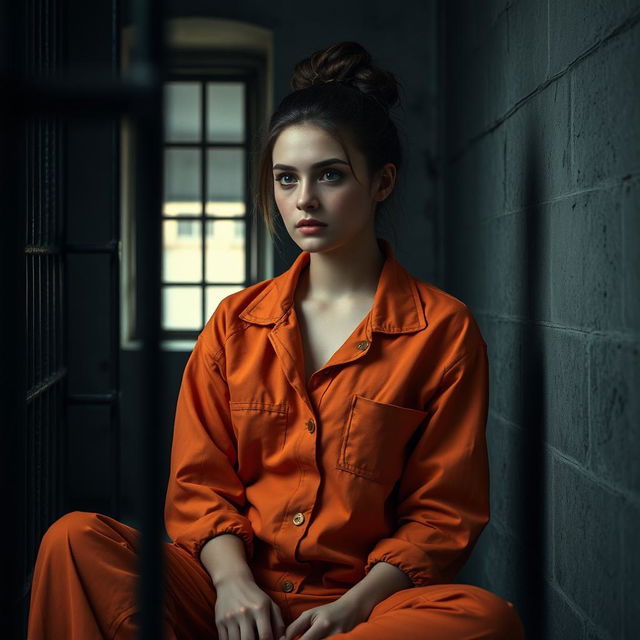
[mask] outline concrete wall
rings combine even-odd
[[[640,638],[640,555],[636,547],[640,520],[640,212],[640,102],[638,98],[638,62],[640,58],[640,3],[636,0],[604,2],[497,0],[482,2],[447,1],[441,53],[446,70],[446,101],[448,117],[445,150],[446,288],[473,308],[488,344],[491,370],[491,399],[488,431],[492,469],[492,518],[460,580],[480,584],[514,601],[524,617],[529,637],[570,640]]]

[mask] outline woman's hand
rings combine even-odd
[[[220,640],[279,640],[284,634],[285,625],[278,605],[250,578],[235,579],[227,579],[216,585],[215,622]]]
[[[341,632],[347,632],[362,622],[366,621],[370,613],[369,608],[364,606],[360,600],[342,596],[334,602],[307,610],[289,625],[286,630],[286,640],[292,640],[298,634],[304,633],[299,640],[319,640]]]

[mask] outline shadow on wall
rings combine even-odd
[[[468,562],[458,576],[456,582],[476,584],[514,602],[529,638],[548,638],[549,617],[545,574],[550,573],[551,523],[547,520],[551,505],[550,477],[546,449],[548,423],[543,335],[543,327],[535,319],[545,316],[549,237],[541,203],[545,199],[544,154],[535,120],[529,120],[523,130],[521,191],[523,201],[529,203],[526,209],[506,216],[511,233],[478,234],[471,245],[476,257],[471,262],[486,268],[486,278],[480,294],[486,300],[493,295],[503,301],[505,296],[513,294],[507,313],[518,316],[503,322],[504,303],[497,302],[495,324],[489,323],[486,328],[490,352],[491,386],[490,410],[487,432],[491,470],[491,519]],[[494,292],[490,287],[506,285],[509,292]],[[506,408],[508,425],[499,416]],[[497,273],[495,269],[507,269],[508,273]]]
[[[514,595],[529,638],[544,638],[547,628],[547,609],[545,605],[545,574],[548,563],[547,553],[551,543],[549,537],[548,508],[550,473],[545,452],[547,419],[544,394],[545,376],[542,327],[535,320],[545,315],[543,309],[545,290],[542,280],[545,272],[545,248],[548,242],[543,224],[545,219],[540,202],[544,200],[545,185],[542,161],[544,150],[540,148],[540,139],[535,122],[529,121],[525,135],[523,184],[527,206],[524,215],[520,241],[521,251],[520,273],[512,274],[522,285],[518,307],[524,320],[521,333],[522,392],[515,406],[516,423],[522,426],[522,445],[519,449],[520,459],[515,473],[519,475],[518,491],[513,502],[513,517],[517,536],[522,542],[514,576]]]

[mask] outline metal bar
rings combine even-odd
[[[15,95],[15,109],[23,114],[25,118],[35,116],[39,114],[60,115],[67,117],[80,116],[86,117],[88,107],[93,117],[111,117],[115,114],[129,115],[144,112],[144,104],[154,89],[151,78],[145,70],[133,70],[140,75],[114,80],[106,78],[88,79],[83,72],[70,71],[52,78],[44,77],[18,81],[12,76],[0,76],[0,82],[7,83],[5,89]]]
[[[42,328],[43,349],[42,353],[43,361],[43,370],[42,374],[45,379],[51,374],[51,355],[50,351],[51,347],[50,331],[51,323],[51,274],[53,266],[52,256],[43,254],[42,259],[45,265],[44,272],[44,294],[43,292],[44,302],[43,308],[44,310]]]
[[[244,81],[244,89],[243,93],[244,133],[243,147],[244,153],[244,163],[242,169],[243,173],[244,189],[245,215],[242,217],[244,229],[244,241],[245,265],[244,286],[248,286],[251,271],[252,251],[254,244],[251,231],[251,225],[247,223],[247,217],[246,212],[250,210],[251,202],[250,186],[251,180],[250,170],[251,164],[251,156],[249,146],[249,141],[253,139],[250,134],[252,134],[250,116],[250,97],[252,89],[252,77],[247,76]]]
[[[157,425],[161,423],[160,404],[157,399],[162,380],[160,373],[160,289],[162,233],[161,228],[162,186],[163,81],[166,76],[163,46],[164,37],[163,28],[164,4],[161,0],[134,0],[132,10],[135,38],[131,69],[134,75],[143,78],[148,89],[134,111],[135,171],[137,263],[142,304],[141,314],[142,361],[145,374],[142,380],[142,400],[146,410],[142,423],[143,476],[140,483],[142,493],[139,508],[141,527],[140,566],[141,570],[138,593],[140,608],[140,639],[145,640],[157,640],[163,637],[161,619],[163,591],[162,514],[163,497],[160,473],[160,440],[157,436]]]
[[[43,313],[43,302],[42,298],[43,280],[42,255],[33,256],[37,266],[37,275],[35,293],[35,300],[37,307],[37,312],[35,318],[35,335],[36,345],[34,349],[36,366],[35,372],[37,381],[44,378],[43,369],[43,323],[42,319]],[[42,215],[41,208],[39,208],[39,219],[40,233],[42,230]]]
[[[60,253],[60,249],[58,246],[48,245],[28,245],[24,247],[24,254],[36,254],[51,255]]]
[[[56,373],[39,383],[32,386],[26,393],[26,402],[28,403],[51,388],[53,386],[59,383],[67,374],[67,369],[63,367],[57,370]]]
[[[118,200],[118,205],[111,208],[111,241],[108,246],[110,269],[110,306],[112,310],[112,321],[110,327],[110,350],[111,354],[110,369],[110,383],[111,389],[120,390],[120,384],[120,232],[120,204]],[[119,393],[110,394],[115,397],[111,403],[109,415],[109,433],[110,431],[112,481],[111,488],[111,509],[116,518],[121,518],[121,434]],[[120,137],[118,128],[113,128],[113,158],[120,158]],[[114,171],[112,192],[120,195],[120,172]],[[114,6],[113,19],[117,23],[117,10]],[[118,43],[113,41],[114,52],[118,51]],[[115,53],[113,58],[117,60],[117,53]]]
[[[200,324],[204,326],[206,311],[206,297],[207,293],[206,284],[207,250],[207,240],[206,231],[207,223],[206,216],[208,197],[208,156],[206,144],[208,138],[207,132],[209,103],[207,93],[207,82],[203,81],[200,83],[201,93],[201,129],[200,133],[201,173],[201,212],[200,217],[201,239],[201,274],[202,280],[200,288],[200,311],[201,315]]]
[[[67,400],[69,404],[78,405],[92,405],[113,404],[119,401],[119,393],[115,391],[110,393],[80,394],[67,395]]]
[[[76,254],[94,254],[98,253],[115,254],[119,254],[119,240],[115,239],[105,243],[68,244],[65,245],[64,249],[67,254],[73,253]]]

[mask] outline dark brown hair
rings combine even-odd
[[[286,127],[297,124],[310,123],[323,128],[341,144],[352,169],[351,162],[345,143],[345,136],[366,156],[369,179],[386,163],[392,162],[399,171],[402,161],[402,151],[396,127],[390,116],[390,109],[399,102],[398,82],[393,74],[372,65],[371,55],[360,44],[348,41],[334,44],[296,63],[291,80],[291,92],[282,100],[270,119],[260,155],[255,194],[255,209],[263,218],[271,234],[275,235],[274,216],[277,210],[274,197],[274,183],[272,175],[272,152],[276,139]]]

